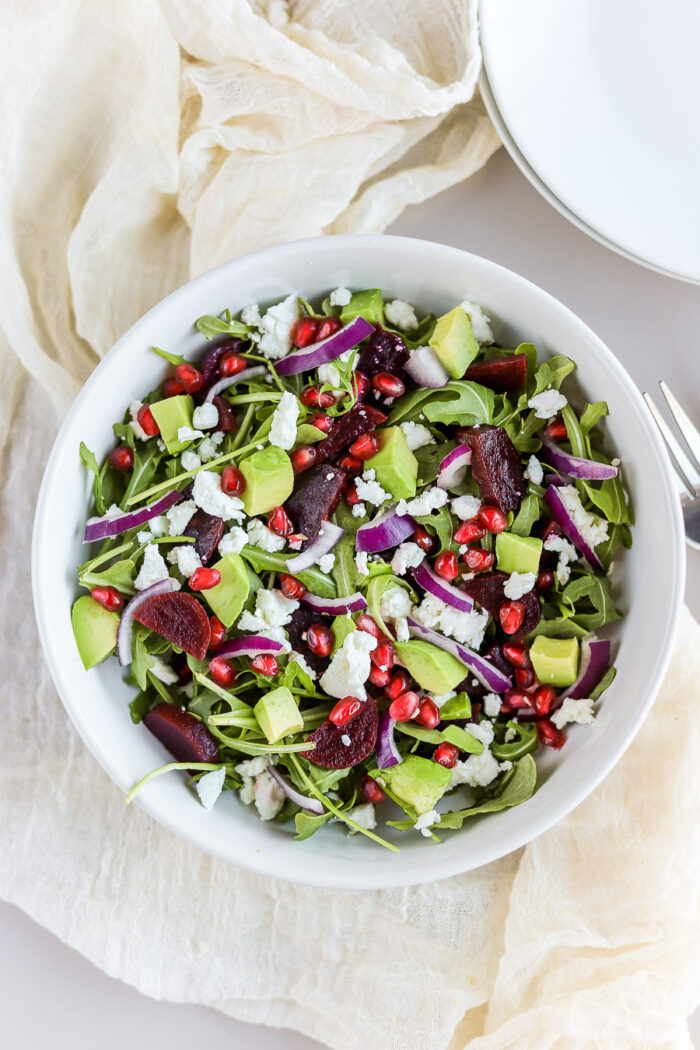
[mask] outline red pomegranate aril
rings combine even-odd
[[[337,459],[337,465],[344,471],[354,477],[363,471],[363,462],[355,456],[349,453],[346,453]]]
[[[374,375],[372,379],[372,384],[377,393],[385,397],[394,398],[402,396],[405,391],[405,385],[401,379],[392,373],[386,372],[381,372]]]
[[[379,641],[377,647],[370,654],[370,659],[373,665],[383,670],[389,670],[393,668],[394,664],[394,646],[390,639],[384,639]],[[386,684],[385,681],[382,686]]]
[[[160,433],[160,429],[153,416],[149,404],[143,404],[137,413],[137,422],[145,433],[150,437],[156,436]]]
[[[210,626],[211,632],[209,648],[215,650],[220,647],[226,637],[226,627],[215,614],[210,617]]]
[[[277,506],[272,511],[267,521],[268,528],[277,535],[284,537],[291,535],[294,531],[294,526],[283,506]]]
[[[237,677],[237,673],[230,663],[223,658],[215,657],[209,662],[209,669],[213,682],[221,687],[226,689],[231,687],[235,682]]]
[[[538,738],[543,745],[556,749],[560,749],[566,741],[566,737],[564,732],[556,727],[552,721],[548,719],[543,719],[536,724]]]
[[[517,633],[521,626],[523,621],[525,611],[525,607],[523,603],[517,600],[513,600],[504,603],[499,610],[499,620],[502,628],[505,633],[511,635]]]
[[[310,468],[316,462],[317,452],[314,446],[310,445],[303,445],[298,448],[289,454],[294,473],[298,474]]]
[[[356,626],[358,630],[363,631],[370,634],[378,640],[382,638],[382,633],[379,627],[371,615],[364,613],[359,615],[356,622]]]
[[[539,573],[536,582],[536,587],[538,591],[543,591],[551,589],[554,585],[555,580],[554,573],[548,570],[544,570]]]
[[[345,494],[345,502],[350,506],[354,506],[362,502],[363,502],[358,493],[354,481],[348,488]]]
[[[459,748],[449,742],[443,741],[436,748],[433,754],[433,760],[447,768],[453,768],[459,756]]]
[[[197,391],[201,388],[203,381],[203,376],[201,372],[188,363],[182,363],[175,368],[175,378],[186,393],[193,393]]]
[[[310,625],[307,631],[306,643],[311,652],[321,657],[325,657],[329,655],[331,651],[333,643],[333,637],[329,628],[322,623],[316,623]]]
[[[288,543],[290,548],[295,551],[300,550],[302,544],[308,537],[302,532],[289,534]]]
[[[169,398],[184,393],[184,389],[176,379],[172,378],[167,380],[163,383],[163,393],[165,398]]]
[[[384,688],[385,696],[392,701],[410,689],[411,681],[407,672],[403,670],[395,670],[391,676],[387,684]]]
[[[470,548],[465,552],[464,557],[465,562],[470,570],[474,572],[485,572],[492,568],[495,560],[494,554],[479,547],[474,548]]]
[[[530,666],[530,660],[529,651],[525,646],[511,642],[505,642],[502,647],[503,655],[510,664],[517,668],[526,668]]]
[[[367,393],[371,385],[369,378],[363,372],[355,371],[353,379],[353,389],[358,400],[361,400]]]
[[[335,404],[335,396],[328,391],[321,392],[321,387],[317,384],[306,387],[300,395],[300,400],[306,407],[319,408],[323,409],[328,408]]]
[[[563,537],[564,533],[560,525],[553,519],[549,519],[544,525],[539,534],[544,543],[550,536]]]
[[[284,596],[289,599],[300,600],[307,592],[307,587],[298,579],[292,575],[283,572],[280,577],[280,588]]]
[[[246,479],[240,470],[236,466],[230,465],[226,465],[222,471],[220,485],[223,492],[230,496],[237,496],[244,492],[246,488]]]
[[[486,505],[481,507],[477,513],[477,520],[490,532],[496,534],[503,532],[507,527],[507,517],[498,507]]]
[[[317,341],[318,319],[310,317],[303,317],[296,322],[293,334],[293,343],[299,348],[305,347]]]
[[[542,685],[534,691],[532,705],[538,715],[545,716],[549,714],[557,698],[556,690],[550,685]]]
[[[537,682],[537,678],[534,671],[531,667],[525,667],[515,669],[515,681],[519,689],[526,690],[531,689]]]
[[[241,373],[246,368],[247,362],[243,356],[232,351],[228,351],[221,356],[219,363],[219,370],[222,377],[229,378]]]
[[[531,706],[532,697],[521,689],[509,689],[503,695],[503,702],[507,710],[517,709]]]
[[[398,722],[406,722],[412,719],[413,715],[418,711],[420,704],[420,700],[417,694],[412,691],[407,691],[391,702],[389,709],[390,717],[394,719]]]
[[[327,317],[320,320],[316,335],[317,342],[328,338],[342,327],[342,323],[338,317]]]
[[[190,589],[194,591],[199,591],[208,590],[218,585],[221,581],[221,572],[215,568],[198,567],[189,578],[188,583]]]
[[[459,544],[469,544],[483,539],[487,530],[476,518],[463,521],[454,535],[454,541]]]
[[[357,438],[349,447],[349,453],[361,461],[365,461],[373,457],[379,449],[379,441],[376,435],[372,433],[364,433]]]
[[[332,427],[333,423],[332,417],[325,413],[320,412],[313,415],[307,419],[307,422],[326,434],[328,434]]]
[[[412,536],[412,540],[427,554],[431,554],[435,545],[435,540],[423,525],[418,525]]]
[[[371,683],[379,688],[384,688],[389,682],[391,675],[391,671],[388,669],[382,669],[372,663],[369,674],[369,680]]]
[[[134,462],[134,454],[132,449],[127,445],[122,445],[113,449],[109,455],[109,461],[111,466],[120,471],[126,471],[132,469]]]
[[[100,605],[107,610],[115,612],[121,610],[124,604],[124,600],[121,594],[113,586],[101,586],[94,588],[91,592],[91,597]]]
[[[433,729],[440,723],[440,712],[438,706],[429,697],[422,700],[418,713],[415,717],[414,721],[428,729]]]
[[[559,415],[549,423],[545,428],[545,436],[551,441],[557,442],[566,440],[568,436],[566,425]]]
[[[330,721],[338,727],[346,726],[358,714],[362,707],[362,702],[353,696],[347,696],[336,703],[328,716]]]
[[[267,677],[273,677],[279,672],[279,665],[277,660],[274,656],[267,654],[259,654],[251,660],[251,666],[252,670]]]
[[[446,580],[450,581],[455,579],[458,573],[458,564],[457,557],[452,551],[444,551],[435,559],[434,568],[436,573]]]
[[[360,782],[360,790],[362,795],[366,801],[376,804],[383,802],[387,796],[375,779],[368,774],[364,774]]]

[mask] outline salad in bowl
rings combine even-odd
[[[304,840],[332,821],[395,851],[381,825],[437,841],[473,817],[516,806],[536,791],[538,754],[565,747],[568,732],[585,733],[595,721],[599,699],[615,675],[611,643],[595,633],[620,618],[609,585],[616,550],[631,543],[631,516],[618,461],[602,451],[606,402],[584,403],[566,391],[575,362],[560,354],[540,361],[535,345],[497,346],[486,313],[468,298],[437,317],[374,289],[335,288],[311,304],[295,293],[269,305],[196,320],[203,347],[191,360],[154,346],[163,361],[162,383],[129,405],[113,427],[116,443],[102,464],[83,443],[80,456],[94,477],[84,539],[91,553],[76,569],[81,594],[72,607],[73,634],[85,669],[116,658],[134,689],[130,709],[136,732],[151,732],[174,759],[145,774],[129,797],[155,776],[178,769],[206,809],[232,791],[263,820],[288,824]]]

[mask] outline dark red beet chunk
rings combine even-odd
[[[317,447],[317,458],[319,462],[327,459],[344,449],[363,433],[374,430],[378,426],[386,421],[387,415],[378,409],[358,401],[347,413],[337,419],[328,436]]]
[[[505,513],[517,511],[527,487],[519,455],[503,427],[483,425],[485,426],[464,428],[464,435],[472,451],[471,470],[479,488],[482,499],[485,503],[497,506]]]
[[[246,340],[235,338],[213,346],[207,347],[200,357],[198,366],[203,376],[203,384],[196,396],[197,401],[203,401],[209,388],[221,378],[219,370],[219,362],[224,353],[231,352],[241,353],[249,348],[249,344]]]
[[[178,762],[218,762],[220,758],[219,749],[215,739],[204,724],[200,722],[192,715],[171,704],[163,702],[155,706],[143,719],[149,730],[166,748]]]
[[[527,360],[524,354],[517,354],[513,356],[472,363],[466,371],[464,378],[478,383],[490,388],[499,393],[515,393],[524,386],[527,376]]]
[[[513,673],[513,666],[508,662],[503,654],[502,646],[497,643],[490,647],[488,651],[483,654],[486,659],[498,669],[507,676],[512,677]]]
[[[473,579],[462,582],[461,588],[492,616],[497,624],[499,610],[502,604],[507,600],[503,589],[509,577],[507,573],[495,571],[487,573],[477,574]],[[519,598],[525,608],[522,626],[516,634],[508,636],[508,640],[521,641],[539,622],[541,615],[540,599],[534,589]],[[504,672],[510,674],[513,668],[496,663]],[[491,654],[484,654],[490,658]]]
[[[200,660],[205,659],[210,639],[210,624],[206,613],[200,602],[190,594],[179,592],[173,592],[151,597],[143,603],[135,614],[134,619]]]
[[[347,482],[347,474],[335,465],[327,463],[320,463],[295,476],[295,484],[294,491],[285,503],[285,509],[293,521],[296,531],[304,534],[308,538],[301,546],[302,550],[317,537],[324,520],[328,519],[339,502]]]
[[[212,400],[219,413],[219,418],[216,429],[225,432],[232,432],[238,430],[238,425],[233,408],[221,395],[215,395]]]
[[[208,563],[215,551],[223,536],[225,527],[223,519],[212,516],[199,509],[191,518],[183,534],[195,539],[194,548],[204,565]]]
[[[376,744],[378,725],[378,711],[376,701],[370,696],[362,705],[358,714],[346,725],[339,727],[327,720],[308,736],[316,745],[314,751],[304,753],[311,763],[326,769],[343,769],[356,765],[369,756]],[[350,744],[346,745],[341,741],[344,735],[350,739]]]
[[[322,672],[328,666],[329,660],[313,652],[309,649],[303,636],[307,633],[309,627],[315,623],[324,623],[329,626],[329,621],[313,609],[300,605],[292,614],[290,622],[286,626],[291,645],[294,650],[303,654],[311,667],[318,673]]]
[[[401,337],[392,333],[385,331],[381,326],[377,325],[374,333],[370,336],[355,365],[356,370],[364,374],[370,379],[376,374],[383,372],[388,372],[405,380],[404,368],[409,356],[408,350]]]

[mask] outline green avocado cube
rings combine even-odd
[[[530,649],[530,656],[534,670],[540,682],[559,688],[568,687],[574,683],[578,674],[579,656],[579,640],[575,638],[555,638],[539,635],[535,639]]]
[[[269,512],[277,506],[281,506],[291,494],[294,486],[294,474],[290,459],[285,451],[275,446],[270,446],[251,454],[239,462],[239,468],[245,479],[246,487],[240,497],[243,501],[246,513],[251,516]]]
[[[150,405],[151,412],[160,430],[160,435],[169,453],[174,454],[183,450],[191,444],[190,440],[182,442],[178,438],[178,431],[180,427],[192,427],[192,418],[194,405],[192,397],[187,394],[170,397]]]
[[[254,714],[262,730],[270,744],[277,742],[284,736],[301,731],[304,726],[303,718],[292,693],[286,686],[282,686],[265,694],[257,703],[254,708]]]
[[[467,719],[471,717],[471,702],[469,696],[466,692],[462,692],[444,703],[440,708],[440,713],[441,721]]]
[[[402,802],[416,811],[420,815],[431,811],[450,785],[452,775],[451,771],[433,760],[413,755],[406,755],[402,762],[380,771],[375,771],[385,782],[389,790]]]
[[[239,555],[235,553],[229,553],[210,567],[219,571],[222,579],[215,586],[201,592],[201,596],[206,600],[212,610],[226,627],[230,627],[241,613],[247,599],[250,587],[249,577],[245,564]]]
[[[105,609],[89,595],[84,595],[76,600],[72,608],[71,620],[79,654],[86,670],[102,662],[115,650],[118,625],[120,618],[117,613]]]
[[[373,432],[379,441],[379,451],[365,462],[365,469],[375,469],[376,479],[381,485],[395,499],[415,497],[418,468],[418,461],[408,446],[405,434],[401,428],[397,426],[377,430]]]
[[[381,289],[369,289],[354,293],[349,304],[342,308],[340,318],[344,325],[361,315],[372,324],[381,324],[384,319],[384,303]]]
[[[451,377],[455,379],[461,378],[469,365],[479,353],[479,344],[474,334],[470,318],[461,307],[456,307],[438,319],[429,341],[430,345]]]
[[[504,572],[533,573],[537,576],[544,541],[535,537],[522,537],[513,533],[503,532],[496,535],[496,553],[498,569]]]
[[[410,674],[422,688],[428,691],[443,694],[454,688],[468,673],[466,666],[455,657],[429,642],[415,639],[408,641],[394,643],[395,652]]]

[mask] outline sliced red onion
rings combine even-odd
[[[541,436],[542,446],[540,457],[561,472],[573,478],[587,480],[609,480],[615,478],[618,473],[617,467],[574,456],[564,451],[544,436]]]
[[[454,608],[467,613],[472,611],[474,603],[470,597],[458,588],[448,583],[436,573],[428,563],[426,559],[411,571],[415,582],[427,592]]]
[[[131,646],[131,641],[134,617],[139,608],[150,598],[175,590],[175,581],[169,577],[151,585],[138,593],[127,603],[122,612],[118,626],[116,650],[118,661],[121,666],[128,666],[132,661]]]
[[[570,483],[566,478],[559,474],[550,474],[545,479],[545,486],[564,487]]]
[[[383,513],[371,521],[360,526],[356,534],[356,550],[360,552],[376,553],[393,547],[409,537],[415,530],[418,523],[409,515],[398,516],[395,512],[395,503]]]
[[[512,687],[513,683],[511,678],[503,673],[486,659],[463,645],[422,625],[409,616],[407,620],[411,637],[419,638],[433,644],[454,656],[468,667],[473,674],[490,690],[500,693]]]
[[[467,466],[471,463],[471,449],[466,445],[459,445],[440,462],[437,479],[437,486],[443,489],[449,489],[457,486],[464,481]]]
[[[348,350],[353,348],[374,331],[373,326],[364,317],[359,316],[327,338],[298,350],[292,352],[275,364],[279,375],[288,376],[316,368],[335,359]]]
[[[345,530],[330,521],[324,521],[318,536],[305,551],[293,558],[287,559],[286,565],[288,571],[292,574],[303,571],[315,565],[322,556],[332,550],[344,534]]]
[[[604,571],[604,567],[601,561],[583,537],[566,507],[561,499],[557,486],[549,485],[545,492],[544,499],[554,519],[561,527],[567,539],[578,548],[594,570]]]
[[[360,592],[356,592],[346,597],[334,598],[326,598],[320,597],[307,591],[301,600],[306,605],[322,614],[334,616],[357,612],[367,608],[367,603],[364,597]]]
[[[232,386],[252,379],[264,374],[268,371],[265,365],[247,368],[234,376],[221,379],[212,385],[207,392],[205,399],[205,403],[211,403],[214,397],[220,394],[225,390]]]
[[[223,644],[215,653],[217,658],[252,657],[261,654],[278,654],[285,651],[285,646],[278,641],[256,634],[243,636]]]
[[[376,746],[377,762],[379,769],[386,769],[402,762],[402,758],[395,742],[394,733],[396,722],[390,715],[388,709],[379,716],[378,732]]]
[[[554,709],[560,706],[564,699],[568,697],[576,699],[588,698],[607,670],[611,661],[611,644],[609,640],[590,639],[586,638],[581,641],[580,665],[578,675],[574,683],[559,695]]]
[[[277,771],[276,767],[271,765],[267,767],[267,771],[279,786],[282,790],[288,799],[301,808],[319,815],[322,815],[325,811],[322,803],[319,799],[311,798],[302,794],[281,774]]]
[[[92,518],[87,521],[84,536],[83,542],[88,543],[117,535],[136,527],[143,525],[153,518],[163,513],[183,498],[183,494],[176,490],[172,490],[152,503],[136,511],[130,512],[120,512],[118,516],[106,516]]]
[[[404,369],[420,386],[433,389],[443,388],[451,378],[445,369],[432,347],[425,345],[412,351]]]

